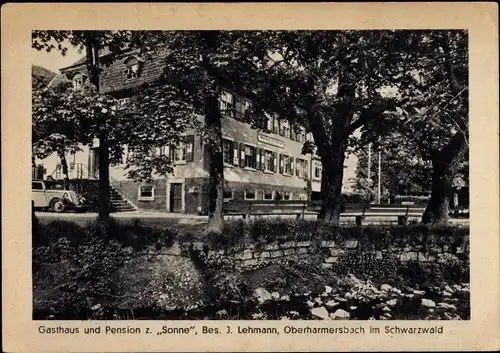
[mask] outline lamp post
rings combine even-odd
[[[368,180],[370,183],[371,177],[371,142],[368,146],[368,170],[367,174]]]

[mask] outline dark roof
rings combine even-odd
[[[85,64],[86,58],[86,57],[84,54],[81,58],[72,64],[66,67],[60,69],[61,72],[65,70],[77,67]],[[99,56],[102,57],[110,54],[110,51],[107,49],[103,49],[99,51]]]
[[[50,82],[48,85],[48,87],[55,87],[63,83],[68,82],[69,82],[69,80],[65,74],[57,74]]]
[[[50,82],[56,75],[56,73],[51,71],[47,69],[36,65],[32,65],[32,86],[34,87],[43,86],[47,86]]]
[[[100,80],[100,88],[102,93],[109,93],[122,91],[139,87],[147,83],[151,83],[159,80],[163,72],[163,59],[165,51],[158,51],[149,55],[144,61],[144,65],[138,78],[128,78],[125,62],[134,52],[131,51],[117,56],[115,60],[110,65],[103,65]],[[88,74],[85,64],[85,57],[70,66],[60,69],[68,78],[79,72]],[[103,54],[103,58],[110,53]]]

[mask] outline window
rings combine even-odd
[[[297,137],[298,137],[298,142],[302,142],[301,143],[305,142],[306,138],[305,129],[301,127],[300,130],[300,131]]]
[[[284,120],[281,121],[280,131],[280,135],[281,135],[287,138],[290,138],[290,126],[288,121]]]
[[[73,90],[75,91],[80,90],[83,88],[84,80],[84,76],[81,74],[76,74],[73,78],[72,82],[73,84]]]
[[[247,200],[254,200],[256,199],[256,195],[255,190],[250,190],[248,189],[244,191],[244,199]]]
[[[243,119],[245,114],[246,110],[250,108],[250,102],[240,97],[232,96],[234,97],[235,107],[235,112],[234,114],[235,118],[239,119]]]
[[[224,189],[223,195],[223,199],[226,201],[228,200],[232,200],[233,198],[233,190],[231,189]]]
[[[291,200],[291,193],[287,191],[286,190],[283,194],[283,200]]]
[[[138,57],[134,56],[131,56],[124,61],[124,63],[127,69],[127,78],[137,78],[140,76],[140,72],[142,68],[143,64],[143,60]]]
[[[274,117],[272,116],[268,116],[267,126],[267,130],[271,132],[273,131],[274,121]]]
[[[284,136],[285,132],[285,125],[283,120],[279,120],[279,134],[280,136]]]
[[[234,117],[234,99],[233,95],[226,91],[222,91],[221,93],[220,102],[220,109],[222,114],[227,116]]]
[[[273,192],[271,191],[264,191],[263,194],[263,199],[266,200],[273,200]]]
[[[308,163],[306,160],[298,159],[296,161],[296,170],[295,172],[296,176],[300,177],[301,178],[307,178],[308,176]]]
[[[233,142],[229,140],[225,139],[223,139],[223,160],[225,164],[232,164],[233,162],[233,155],[234,151],[233,146]]]
[[[32,190],[43,190],[43,184],[40,182],[32,182]]]
[[[256,169],[256,151],[255,147],[251,146],[245,145],[245,167],[252,168]]]
[[[189,142],[181,142],[176,148],[175,146],[173,156],[175,162],[183,162],[192,161],[193,159],[193,136],[191,136],[187,139],[191,141]]]
[[[154,186],[152,185],[140,185],[138,191],[138,200],[141,201],[153,201],[154,199]]]
[[[264,170],[266,171],[270,171],[274,172],[274,158],[273,153],[272,151],[264,150]]]
[[[174,149],[174,161],[179,162],[187,161],[186,160],[186,147],[184,143],[180,143],[178,147]]]
[[[291,161],[289,156],[285,155],[283,155],[283,174],[288,175],[292,174],[291,173]]]
[[[277,115],[275,113],[272,118],[273,119],[273,123],[272,128],[273,133],[278,134],[279,132],[279,119]]]
[[[130,98],[121,98],[123,99],[118,99],[118,108],[122,108],[126,106],[130,100]]]
[[[313,164],[314,172],[313,176],[315,180],[321,180],[322,176],[322,166],[321,162],[317,161],[313,161]]]

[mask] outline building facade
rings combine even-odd
[[[287,120],[276,116],[269,117],[268,126],[269,133],[253,129],[241,119],[251,102],[229,91],[223,90],[220,99],[222,118],[225,200],[291,200],[304,199],[308,197],[307,189],[308,183],[314,196],[320,193],[322,167],[318,157],[310,154],[305,155],[301,154],[303,143],[308,140],[312,140],[312,134],[303,128],[298,131],[292,128]],[[207,149],[201,137],[193,133],[185,137],[185,142],[175,148],[167,147],[158,148],[156,152],[169,155],[175,164],[173,173],[164,177],[156,177],[151,184],[138,183],[127,178],[124,164],[110,165],[110,181],[112,186],[137,208],[186,213],[207,213],[208,209],[209,174]],[[135,88],[144,83],[159,79],[162,72],[159,53],[157,58],[142,59],[134,53],[128,53],[119,58],[110,66],[105,68],[101,75],[101,92],[113,94],[120,99],[127,99]],[[97,140],[92,148],[83,146],[81,151],[67,157],[69,169],[70,178],[98,179]],[[70,79],[74,89],[81,89],[88,78],[83,60],[61,70],[61,77],[54,81],[60,82]],[[55,155],[37,163],[42,164],[47,174],[56,179],[61,178],[58,159]],[[356,163],[354,155],[347,159],[344,181],[354,175]],[[203,121],[204,117],[196,117]],[[346,183],[346,191],[350,186]]]

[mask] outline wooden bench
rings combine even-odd
[[[242,216],[245,220],[251,216],[278,215],[295,215],[297,219],[302,218],[306,215],[315,215],[319,214],[321,207],[321,201],[293,200],[282,200],[278,201],[274,200],[231,200],[224,203],[224,216]],[[389,217],[397,217],[399,225],[407,225],[409,216],[420,217],[423,213],[424,207],[417,205],[351,204],[344,204],[340,217],[355,217],[356,225],[362,225],[364,218]]]
[[[341,216],[355,216],[356,222],[357,225],[361,225],[365,218],[397,217],[398,225],[407,225],[409,217],[421,217],[425,209],[426,208],[418,205],[383,204],[365,204],[361,206],[361,210],[352,213],[344,212]]]
[[[224,203],[224,215],[241,216],[246,219],[252,216],[277,215],[294,215],[298,218],[303,218],[305,214],[317,214],[321,206],[320,201],[294,200],[282,200],[278,201],[274,200],[230,200]]]

